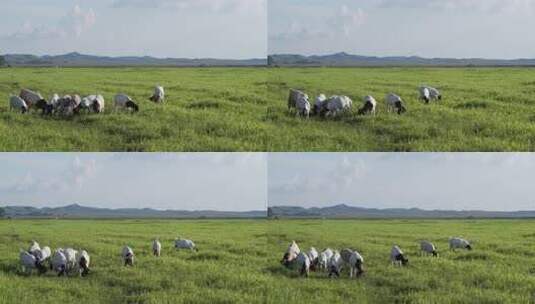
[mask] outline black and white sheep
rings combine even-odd
[[[34,105],[38,103],[42,105],[43,103],[45,104],[47,103],[40,93],[32,91],[28,89],[27,89],[22,88],[20,92],[19,97],[23,99],[25,102],[29,110],[33,105]]]
[[[175,241],[175,249],[188,249],[192,251],[198,251],[198,250],[195,243],[191,240],[178,238]]]
[[[297,109],[297,105],[299,100],[309,100],[309,96],[301,91],[294,89],[290,89],[290,91],[288,99],[288,110]]]
[[[406,257],[404,253],[399,246],[395,245],[394,245],[391,250],[391,253],[390,258],[393,265],[398,266],[403,266],[407,265],[409,261]]]
[[[152,243],[152,249],[153,255],[159,257],[161,254],[161,244],[158,239],[154,239]]]
[[[299,270],[301,276],[303,276],[308,277],[310,273],[311,261],[308,255],[302,252],[300,252],[297,256],[295,260],[296,265],[298,270]]]
[[[332,249],[328,248],[326,248],[319,254],[318,263],[318,265],[320,269],[325,271],[328,269],[328,265],[330,260],[334,253]]]
[[[310,103],[308,99],[308,96],[301,96],[297,99],[296,104],[297,116],[302,116],[306,118],[308,118],[310,117],[311,107]]]
[[[157,103],[163,103],[165,100],[165,92],[163,87],[161,86],[156,86],[153,94],[149,99],[149,100],[154,102]]]
[[[442,95],[439,90],[433,87],[427,86],[422,86],[419,88],[420,98],[420,99],[426,101],[424,102],[428,103],[432,100],[442,100]]]
[[[309,258],[310,262],[310,270],[315,271],[317,269],[319,261],[319,254],[315,247],[311,247],[307,253],[306,253]]]
[[[400,115],[406,112],[407,110],[401,97],[395,94],[391,93],[386,96],[386,102],[387,108],[389,112],[394,111],[398,114]]]
[[[88,275],[90,271],[90,257],[87,251],[83,250],[82,249],[78,255],[77,262],[80,276],[84,277]]]
[[[336,250],[335,249],[332,256],[329,260],[328,266],[329,270],[329,272],[328,276],[330,277],[334,276],[339,277],[342,269],[343,263],[344,263],[340,253]]]
[[[312,110],[312,114],[314,115],[318,115],[322,116],[325,114],[326,110],[327,98],[324,94],[320,94],[316,99]]]
[[[349,111],[352,107],[353,101],[347,96],[331,96],[326,102],[326,116],[335,116],[344,111]]]
[[[472,246],[471,246],[470,242],[462,238],[459,237],[449,238],[449,244],[450,250],[461,249],[472,250]]]
[[[365,115],[369,114],[374,115],[376,114],[376,111],[377,103],[373,96],[365,96],[363,106],[358,111],[358,115]]]
[[[435,257],[439,256],[438,255],[438,253],[434,244],[428,241],[424,241],[426,240],[420,242],[420,244],[421,252],[427,254],[431,254]]]
[[[66,275],[67,273],[67,259],[64,253],[63,249],[60,248],[55,251],[51,259],[51,266],[52,270],[56,271],[58,275],[59,276]]]
[[[290,267],[292,263],[297,257],[300,253],[300,249],[298,245],[295,241],[292,241],[292,242],[288,247],[282,258],[281,263],[282,264],[287,267]]]
[[[122,257],[124,262],[124,266],[134,266],[134,261],[135,257],[134,252],[129,246],[125,246],[122,250]]]
[[[19,255],[21,265],[22,269],[22,272],[26,274],[31,274],[32,271],[37,268],[37,260],[35,256],[29,252],[21,249]]]
[[[364,260],[362,256],[358,252],[351,249],[343,249],[340,253],[341,256],[344,263],[345,264],[349,266],[349,274],[350,278],[354,277],[358,277],[362,275],[364,272],[363,268]]]
[[[134,112],[138,112],[139,111],[139,107],[128,95],[124,94],[117,94],[114,98],[115,105],[115,109],[130,109]]]
[[[26,103],[23,99],[18,96],[10,96],[9,103],[10,110],[20,111],[23,114],[27,112],[28,111],[28,107]]]

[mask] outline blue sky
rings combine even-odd
[[[266,38],[267,18],[266,0],[80,0],[76,1],[64,0],[20,0],[14,1],[0,0],[3,14],[0,24],[0,53],[61,54],[74,51],[88,54],[118,56],[133,55],[137,56],[146,55],[158,57],[178,57],[197,58],[204,57],[238,59],[247,58],[262,58],[266,56],[267,44]]]
[[[339,52],[343,51],[355,54],[381,56],[410,56],[466,58],[470,57],[493,58],[535,58],[535,40],[531,31],[535,26],[535,0],[333,0],[270,0],[268,8],[269,38],[269,53],[323,54]]]
[[[358,206],[376,208],[407,208],[469,210],[469,209],[502,211],[523,210],[535,210],[535,199],[533,195],[533,182],[535,178],[535,154],[497,153],[374,153],[307,153],[303,154],[278,153],[269,155],[268,164],[268,205],[287,205],[309,207],[322,207],[342,203]]]
[[[195,210],[206,209],[228,211],[266,210],[266,155],[262,153],[179,153],[175,154],[155,153],[139,154],[115,153],[0,153],[0,194],[0,205],[49,206],[62,206],[68,204],[77,203],[87,206],[114,208],[145,208]]]

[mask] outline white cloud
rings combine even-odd
[[[266,0],[115,0],[111,7],[120,8],[132,7],[143,8],[174,9],[179,10],[191,10],[200,11],[204,10],[208,12],[238,12],[250,14],[263,12],[266,8]]]

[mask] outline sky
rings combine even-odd
[[[267,47],[267,0],[77,0],[0,0],[0,6],[3,12],[0,24],[0,54],[7,54],[19,53],[41,55],[54,55],[75,52],[94,55],[119,56],[145,56],[181,58],[217,58],[232,59],[265,58]]]
[[[410,56],[462,58],[491,58],[496,59],[535,58],[535,40],[532,31],[535,26],[535,0],[270,0],[268,7],[269,54],[288,54],[316,55],[343,52],[354,54],[378,56]]]
[[[270,206],[278,206],[325,207],[343,203],[348,205],[371,208],[411,208],[415,207],[428,210],[477,210],[502,211],[535,210],[534,184],[535,178],[535,154],[509,153],[337,153],[307,153],[303,154],[277,153],[268,155],[268,202]]]
[[[266,153],[135,153],[0,153],[0,188],[1,198],[0,205],[45,207],[58,207],[76,203],[85,206],[111,208],[155,208],[153,209],[240,211],[265,210],[267,197]]]

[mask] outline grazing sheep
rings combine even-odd
[[[19,255],[22,268],[22,272],[26,274],[31,274],[32,270],[36,268],[37,268],[37,261],[36,257],[32,254],[28,252],[21,249]]]
[[[155,239],[154,241],[153,239],[152,247],[153,255],[159,257],[161,254],[161,242],[160,244],[159,240]]]
[[[363,107],[358,110],[358,115],[363,115],[370,114],[375,115],[376,113],[377,102],[376,101],[373,96],[365,96],[364,98],[364,102]]]
[[[419,90],[420,95],[420,99],[425,101],[425,103],[429,103],[430,101],[430,92],[428,88],[426,87],[420,87]]]
[[[128,246],[124,246],[122,250],[122,257],[124,261],[124,266],[134,266],[134,253],[132,249]]]
[[[428,87],[428,88],[430,92],[430,97],[433,101],[433,99],[438,100],[442,100],[442,95],[438,89],[432,87]]]
[[[29,253],[35,256],[37,252],[41,249],[39,243],[34,240],[32,240],[32,241],[29,248],[28,249],[28,253]]]
[[[386,96],[386,100],[388,112],[393,111],[400,115],[406,112],[407,110],[404,105],[404,103],[400,96],[392,93]]]
[[[288,109],[289,111],[295,108],[297,108],[298,101],[301,99],[302,100],[307,100],[308,102],[309,98],[308,95],[298,90],[292,89],[290,89],[290,91],[288,101]]]
[[[326,102],[326,116],[335,116],[339,114],[340,112],[350,110],[352,106],[353,101],[348,97],[346,96],[331,96]]]
[[[175,248],[178,249],[188,249],[192,251],[198,251],[198,250],[195,244],[192,240],[177,238],[175,241]]]
[[[333,253],[332,249],[328,248],[324,249],[319,255],[318,262],[319,268],[326,271],[328,267],[329,260],[330,260],[334,253]]]
[[[104,112],[105,104],[105,100],[103,96],[101,95],[96,95],[94,101],[93,99],[92,108],[95,113],[102,113]]]
[[[308,255],[302,252],[300,252],[296,258],[295,261],[296,261],[297,269],[299,269],[301,277],[302,276],[309,277],[311,263],[310,259]]]
[[[327,98],[326,97],[324,94],[321,94],[316,98],[315,103],[312,112],[313,115],[323,115],[326,111]]]
[[[63,254],[64,254],[67,261],[66,267],[66,271],[69,272],[70,272],[76,268],[77,261],[78,251],[73,249],[74,248],[67,248],[63,250]]]
[[[461,249],[473,250],[471,245],[470,242],[462,238],[456,237],[454,238],[450,238],[449,241],[450,250]]]
[[[400,248],[399,246],[395,245],[392,247],[391,254],[391,261],[393,265],[404,266],[408,264],[408,260],[405,256],[403,252]]]
[[[138,106],[128,95],[122,94],[117,94],[114,98],[115,104],[115,108],[118,109],[118,108],[125,109],[131,109],[135,112],[136,112],[140,111]]]
[[[292,262],[295,260],[301,251],[300,251],[299,247],[295,241],[291,241],[293,242],[288,246],[288,248],[283,256],[283,258],[280,263],[287,267],[290,267]]]
[[[442,100],[442,95],[439,90],[433,87],[425,86],[423,86],[419,88],[420,96],[420,98],[428,103],[432,100]]]
[[[154,90],[154,94],[148,99],[156,103],[163,103],[165,100],[165,92],[163,87],[161,86],[156,86]]]
[[[300,96],[296,102],[297,115],[300,116],[304,116],[305,118],[309,118],[311,109],[311,106],[307,96]]]
[[[50,259],[51,255],[51,251],[49,247],[47,246],[46,246],[42,248],[41,249],[34,252],[34,255],[36,259],[36,265],[39,270],[40,274],[45,273],[47,270],[45,263]]]
[[[335,275],[340,278],[340,274],[342,269],[343,262],[342,258],[340,254],[337,250],[335,250],[332,256],[329,260],[329,272],[328,276],[331,277]]]
[[[32,90],[25,89],[21,89],[20,95],[18,96],[24,100],[29,110],[34,104],[35,104],[40,101],[44,101],[46,104],[46,102],[40,93],[31,91]]]
[[[343,249],[341,252],[341,256],[344,263],[344,264],[349,265],[350,270],[349,274],[350,278],[354,277],[358,277],[362,275],[364,273],[363,269],[363,265],[364,261],[362,256],[356,251],[349,249]]]
[[[317,267],[319,260],[319,255],[317,250],[313,247],[311,247],[307,253],[306,253],[309,258],[310,262],[310,269],[313,271],[315,271]]]
[[[422,252],[426,254],[431,254],[435,257],[439,256],[438,255],[435,245],[433,243],[423,240],[425,241],[421,241],[420,246]]]
[[[63,249],[60,248],[55,251],[53,257],[52,255],[51,264],[51,269],[57,272],[59,276],[66,275],[67,267],[67,259],[64,254]]]
[[[81,276],[83,277],[89,274],[90,268],[89,270],[90,261],[90,257],[86,250],[81,250],[80,254],[78,256],[77,262],[80,275]]]
[[[25,101],[21,98],[17,96],[11,96],[9,101],[10,105],[10,110],[14,110],[19,111],[23,114],[27,112],[28,111],[28,107]]]
[[[78,113],[79,107],[78,109],[79,104],[77,104],[77,100],[73,97],[69,95],[66,95],[59,99],[58,104],[56,111],[58,113],[61,115],[66,116],[71,116],[77,113]]]

